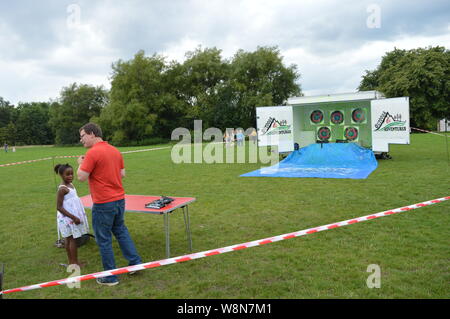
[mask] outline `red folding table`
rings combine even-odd
[[[160,196],[134,195],[125,195],[125,212],[139,212],[162,215],[164,216],[164,224],[166,244],[166,254],[168,259],[170,256],[170,242],[169,219],[169,213],[179,208],[182,208],[183,212],[189,251],[190,250],[192,253],[192,243],[190,227],[188,205],[196,200],[194,197],[178,197],[168,196],[175,200],[160,209],[148,208],[144,207],[147,204],[161,198]],[[90,194],[87,195],[80,198],[85,208],[92,209],[93,204],[92,199]]]

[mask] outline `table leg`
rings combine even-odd
[[[186,233],[188,242],[188,248],[191,253],[192,251],[192,243],[190,227],[189,214],[188,210],[188,206],[186,205],[187,206],[183,206],[183,212],[185,224],[186,229]]]
[[[166,248],[166,254],[167,258],[170,258],[170,242],[169,217],[169,213],[164,213],[164,224],[165,230]]]

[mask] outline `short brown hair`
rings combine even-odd
[[[87,134],[89,134],[93,133],[94,135],[94,136],[102,138],[102,131],[99,125],[98,125],[94,123],[87,123],[79,129],[80,133],[83,129]]]

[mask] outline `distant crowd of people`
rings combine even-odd
[[[9,147],[7,143],[5,141],[4,146],[4,152],[7,153],[8,153]],[[14,146],[13,145],[12,152],[15,152],[16,150]]]
[[[243,129],[226,129],[224,135],[224,141],[226,144],[226,146],[230,146],[234,144],[235,140],[238,146],[242,146],[244,145],[245,135]],[[253,143],[254,144],[256,144],[257,138],[257,133],[255,129],[253,129],[249,135],[249,141]]]

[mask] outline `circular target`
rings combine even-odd
[[[317,124],[321,122],[322,122],[323,118],[323,114],[320,110],[316,110],[312,112],[310,118],[313,123]]]
[[[357,128],[353,127],[347,127],[344,132],[344,135],[346,139],[351,141],[355,140],[358,136],[358,132]]]
[[[359,108],[358,108],[354,110],[353,109],[352,116],[352,120],[357,123],[360,123],[364,121],[365,120],[365,116],[363,110]]]
[[[334,124],[339,124],[343,123],[344,119],[342,112],[338,111],[334,111],[331,115],[331,122]]]
[[[322,141],[327,141],[331,136],[331,130],[327,127],[321,127],[318,131],[318,138]]]

